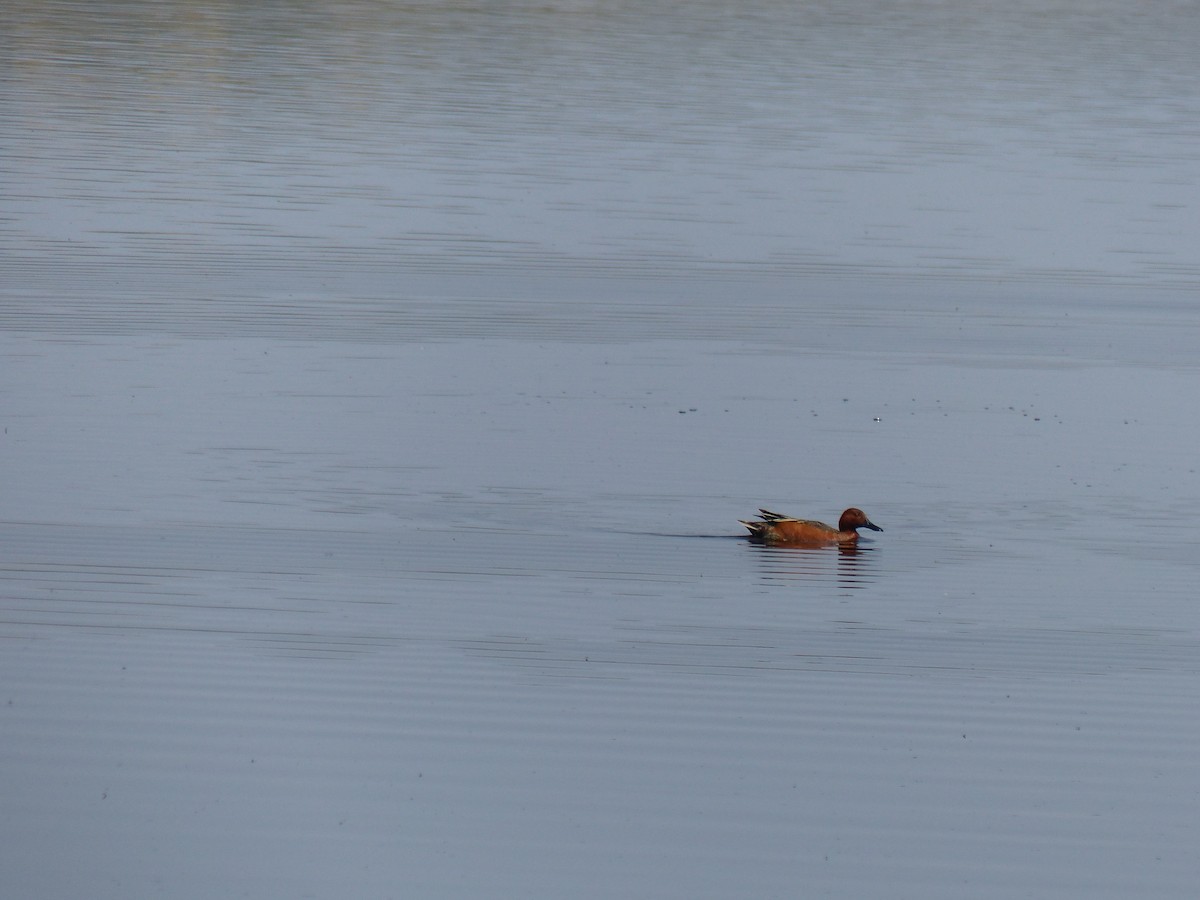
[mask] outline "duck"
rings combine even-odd
[[[794,518],[760,508],[760,520],[739,520],[749,531],[748,539],[753,542],[778,546],[816,546],[857,542],[859,527],[881,532],[882,528],[874,524],[861,509],[852,506],[842,513],[836,528],[823,522]]]

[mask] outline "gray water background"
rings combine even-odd
[[[0,35],[0,400],[4,477],[0,508],[0,888],[10,897],[1192,897],[1198,878],[1197,364],[1199,356],[1200,19],[1191,3],[758,3],[7,3]],[[829,520],[854,503],[885,528],[852,553],[752,548],[735,522],[762,506]]]

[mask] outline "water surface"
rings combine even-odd
[[[1,37],[0,284],[4,483],[0,517],[2,880],[11,896],[336,897],[1187,897],[1200,876],[1197,854],[1197,426],[1197,22],[1186,4],[809,4],[752,4],[100,3],[9,4]],[[885,528],[854,551],[755,548],[736,524],[760,506],[828,520],[853,503]]]

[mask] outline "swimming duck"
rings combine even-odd
[[[792,518],[760,508],[760,520],[753,521],[739,520],[749,531],[749,539],[754,542],[775,545],[814,546],[837,543],[856,542],[859,536],[857,528],[865,528],[882,533],[883,529],[871,522],[862,510],[853,507],[847,509],[841,514],[837,528],[818,521]]]

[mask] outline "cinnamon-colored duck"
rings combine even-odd
[[[856,542],[859,536],[857,528],[865,528],[880,532],[884,530],[871,522],[862,510],[851,507],[842,512],[837,528],[818,521],[792,518],[760,508],[760,520],[753,521],[739,520],[750,532],[749,539],[755,542],[779,546],[818,546],[839,543]]]

